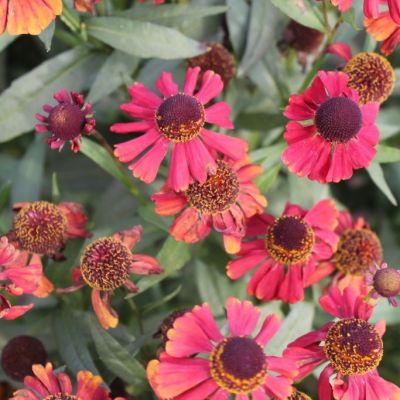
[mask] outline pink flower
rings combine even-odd
[[[15,319],[23,315],[31,309],[33,308],[34,304],[31,304],[19,306],[15,306],[11,305],[10,301],[4,296],[0,294],[0,319],[11,320]]]
[[[206,71],[203,76],[202,83],[198,92],[194,94],[197,83],[200,67],[187,69],[183,91],[179,91],[178,85],[173,81],[171,73],[163,72],[155,85],[163,97],[160,97],[138,82],[130,86],[131,102],[121,106],[131,117],[141,119],[135,122],[113,124],[111,131],[123,134],[130,132],[146,132],[141,136],[115,146],[115,154],[121,162],[130,162],[136,159],[130,166],[134,176],[148,183],[154,182],[161,163],[166,155],[171,144],[171,156],[167,184],[176,191],[187,189],[190,183],[196,181],[202,184],[207,180],[208,174],[214,174],[217,168],[216,159],[218,154],[223,154],[235,160],[243,159],[247,150],[247,144],[244,140],[217,133],[205,127],[205,123],[218,125],[224,128],[234,128],[230,118],[230,107],[223,101],[217,102],[207,108],[203,106],[221,93],[223,89],[221,77],[212,71]]]
[[[55,107],[48,104],[43,105],[43,110],[48,113],[48,117],[37,113],[35,118],[42,123],[35,126],[37,133],[50,132],[51,136],[47,138],[46,142],[51,149],[62,149],[66,142],[70,141],[72,151],[77,152],[80,148],[80,142],[83,134],[89,134],[95,126],[96,122],[93,116],[90,103],[85,104],[83,96],[76,92],[69,92],[63,89],[53,95],[58,104]]]
[[[258,268],[252,276],[247,287],[248,294],[255,295],[258,299],[266,301],[280,299],[289,303],[294,303],[304,299],[304,289],[323,278],[331,273],[332,268],[322,268],[319,263],[332,257],[338,240],[337,235],[333,232],[337,225],[338,213],[334,204],[331,200],[324,200],[319,202],[309,210],[305,210],[296,205],[288,203],[281,217],[276,218],[268,214],[254,217],[248,221],[246,237],[237,258],[229,262],[227,266],[227,275],[236,281],[253,268]]]
[[[132,292],[137,292],[138,288],[129,278],[130,274],[146,275],[159,274],[163,272],[156,258],[148,255],[131,252],[132,248],[140,241],[141,234],[143,229],[139,224],[127,230],[120,231],[115,233],[111,236],[99,238],[92,242],[85,248],[81,257],[80,266],[72,270],[72,276],[74,285],[68,288],[58,289],[57,293],[65,293],[72,292],[81,288],[87,284],[92,290],[92,306],[101,325],[106,329],[113,328],[118,325],[118,315],[112,308],[110,302],[110,298],[116,288],[123,286]]]
[[[379,9],[380,3],[384,2],[381,0],[364,0],[364,13],[366,17],[376,17],[379,12]],[[340,11],[345,12],[353,5],[353,0],[331,0],[331,3],[339,8]],[[389,2],[392,1],[398,1],[396,0],[389,0]]]
[[[258,333],[255,333],[261,310],[247,301],[241,301],[231,297],[226,304],[229,334],[222,335],[206,302],[174,320],[173,327],[167,332],[168,338],[164,352],[160,354],[160,359],[150,361],[147,368],[148,378],[153,389],[159,399],[184,400],[226,399],[232,395],[237,399],[272,399],[282,400],[290,396],[293,390],[291,384],[297,373],[294,363],[279,357],[265,355],[264,348],[280,327],[280,322],[275,315],[270,315],[265,318]]]
[[[216,160],[217,169],[213,175],[209,175],[207,179],[203,184],[193,183],[183,192],[176,192],[166,184],[161,191],[152,196],[157,214],[164,216],[174,215],[182,212],[175,220],[170,228],[171,235],[176,239],[190,243],[194,243],[203,239],[211,233],[212,229],[222,233],[226,252],[233,253],[239,251],[241,238],[245,235],[245,219],[257,214],[262,213],[267,204],[265,197],[261,195],[259,190],[252,180],[261,173],[261,166],[249,164],[248,157],[240,161],[224,160]]]
[[[52,363],[47,363],[45,367],[39,364],[33,365],[32,369],[35,377],[27,376],[24,380],[25,388],[17,390],[9,400],[19,400],[66,399],[93,400],[112,400],[106,388],[101,386],[102,380],[100,376],[95,376],[89,371],[80,371],[77,375],[77,386],[74,391],[70,377],[64,372],[54,373]],[[114,400],[126,400],[120,397]]]
[[[353,288],[346,288],[342,294],[338,288],[331,288],[327,295],[321,296],[320,303],[325,311],[340,319],[323,325],[320,329],[311,332],[297,339],[288,346],[283,356],[297,363],[300,372],[296,379],[301,380],[308,375],[319,365],[329,362],[319,377],[318,392],[320,400],[329,400],[333,398],[337,400],[397,400],[400,395],[400,388],[380,377],[377,370],[383,355],[383,344],[382,339],[385,329],[385,321],[380,321],[375,326],[368,322],[374,308],[364,301]]]
[[[375,124],[375,120],[379,109],[379,103],[370,103],[360,106],[357,92],[348,86],[348,76],[342,72],[330,72],[320,71],[309,88],[301,95],[292,95],[283,115],[292,120],[287,124],[284,136],[288,146],[282,155],[282,160],[288,167],[290,171],[300,176],[306,176],[310,179],[323,183],[340,181],[351,177],[354,169],[364,168],[368,166],[376,153],[376,146],[379,140],[379,131]]]

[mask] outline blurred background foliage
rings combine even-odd
[[[357,171],[351,180],[335,185],[322,185],[290,175],[281,163],[282,137],[285,121],[281,114],[290,94],[304,89],[319,68],[336,69],[343,65],[335,56],[320,54],[310,55],[305,67],[298,64],[295,50],[280,53],[277,45],[290,18],[321,31],[325,30],[319,3],[313,0],[217,0],[171,1],[160,7],[132,3],[127,0],[104,0],[97,8],[97,16],[78,15],[67,0],[67,12],[43,33],[40,38],[28,36],[12,37],[6,35],[0,36],[0,209],[0,232],[5,233],[10,228],[12,217],[11,206],[14,202],[42,199],[74,201],[85,205],[95,238],[138,223],[144,225],[144,237],[137,250],[158,256],[167,273],[161,276],[141,278],[138,283],[141,292],[131,297],[120,288],[112,303],[120,314],[121,324],[115,330],[103,331],[92,314],[88,287],[71,295],[53,295],[43,300],[35,300],[36,307],[25,316],[15,321],[0,320],[0,349],[13,336],[23,333],[41,338],[55,366],[65,366],[71,372],[87,369],[102,375],[108,385],[117,377],[126,383],[128,391],[138,399],[153,398],[146,383],[144,367],[161,343],[151,337],[160,323],[171,311],[208,301],[218,317],[223,317],[225,300],[230,294],[245,299],[245,279],[232,283],[224,273],[228,258],[217,235],[212,235],[203,242],[192,246],[174,241],[168,234],[168,221],[155,216],[151,203],[138,204],[131,191],[139,190],[146,199],[161,186],[162,178],[151,185],[144,185],[116,167],[114,161],[91,138],[85,139],[80,155],[71,153],[67,147],[61,152],[49,150],[40,136],[33,133],[34,115],[61,88],[83,92],[93,104],[98,129],[112,145],[122,139],[109,133],[109,125],[126,118],[119,110],[119,105],[128,99],[127,85],[137,80],[151,87],[162,70],[169,70],[182,82],[187,58],[203,52],[201,42],[219,41],[234,53],[237,64],[237,75],[224,90],[223,98],[231,105],[236,128],[234,134],[247,139],[250,143],[252,160],[263,165],[264,171],[257,183],[269,199],[268,213],[279,213],[287,200],[308,207],[321,198],[333,196],[343,208],[349,208],[355,215],[364,214],[383,242],[385,262],[397,267],[400,259],[400,213],[396,203],[400,197],[399,102],[400,86],[383,106],[378,121],[381,137],[378,155],[369,171]],[[324,282],[308,293],[307,301],[289,307],[278,302],[259,304],[265,313],[273,312],[286,317],[283,327],[267,350],[278,355],[288,342],[326,321],[327,317],[315,304]],[[374,320],[385,318],[390,326],[384,339],[385,356],[380,369],[385,378],[400,384],[400,349],[398,345],[400,310],[389,308],[383,301],[375,311]],[[345,15],[335,40],[351,44],[354,52],[376,49],[376,44],[362,29],[361,1],[356,1],[356,8]],[[70,285],[70,270],[79,260],[84,241],[75,240],[68,243],[65,261],[57,263],[47,259],[46,274],[60,287]],[[310,377],[301,386],[315,397],[315,377]],[[389,57],[398,75],[399,53]],[[19,384],[11,381],[0,371],[0,381],[8,381],[16,388]],[[331,8],[329,15],[334,25],[338,14]]]

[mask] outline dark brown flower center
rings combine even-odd
[[[253,390],[264,382],[267,369],[266,357],[261,346],[251,338],[233,336],[235,337],[228,337],[223,340],[216,346],[211,355],[210,360],[211,375],[218,385],[225,390],[231,393],[247,393]]]
[[[383,355],[383,344],[380,336],[374,326],[361,319],[351,318],[349,319],[343,319],[335,323],[328,331],[324,346],[324,351],[332,366],[336,371],[344,375],[361,375],[373,371],[379,364]]]
[[[69,103],[61,103],[54,107],[50,113],[48,118],[48,122],[50,130],[56,138],[63,140],[71,140],[77,137],[81,132],[84,126],[85,122],[85,116],[83,111],[77,105]]]
[[[76,396],[67,394],[60,393],[56,394],[50,395],[44,398],[43,400],[81,400]]]
[[[311,397],[310,397],[304,393],[299,391],[295,389],[294,392],[287,400],[312,400]]]
[[[195,97],[181,93],[180,93],[167,98],[163,101],[156,112],[155,117],[155,121],[159,130],[165,137],[174,142],[185,142],[193,139],[199,135],[205,123],[205,115],[203,106]]]
[[[16,337],[9,341],[3,349],[1,356],[1,365],[5,373],[10,377],[18,381],[22,381],[25,376],[32,375],[32,364],[45,364],[47,358],[47,354],[43,345],[39,340],[31,336],[24,335]]]
[[[91,287],[99,290],[110,291],[123,285],[128,278],[130,268],[133,258],[132,254],[128,248],[119,240],[108,237],[104,237],[96,240],[87,246],[81,258],[81,262],[80,267],[83,279]]]
[[[323,138],[329,142],[333,142],[346,143],[352,139],[360,131],[362,124],[362,115],[359,107],[355,101],[345,97],[334,97],[321,104],[316,113],[315,122],[318,131]]]
[[[304,219],[298,216],[286,215],[279,218],[278,217],[269,228],[265,240],[266,248],[271,256],[273,258],[277,261],[288,265],[306,261],[310,257],[315,241],[314,231]]]
[[[391,297],[396,296],[400,294],[400,271],[396,269],[392,268],[385,268],[377,271],[374,276],[373,282],[373,286],[377,293],[384,297]]]
[[[382,250],[379,238],[377,236],[374,232],[369,229],[348,229],[341,236],[334,258],[337,267],[340,271],[354,275],[364,275],[374,263],[380,263],[382,256]]]
[[[382,103],[388,98],[394,89],[395,79],[395,73],[389,61],[385,58],[376,53],[370,52],[364,52],[358,54],[351,58],[345,66],[343,70],[349,77],[348,85],[358,92],[360,104],[365,104],[369,102],[377,102]]]
[[[59,208],[55,205],[45,201],[37,201],[29,204],[21,208],[16,215],[14,219],[14,233],[22,249],[32,253],[43,254],[53,254],[60,250],[64,244],[67,228],[67,222],[65,217]]]
[[[209,175],[205,183],[201,184],[197,182],[190,184],[185,194],[191,207],[196,208],[200,213],[212,215],[225,211],[236,202],[237,197],[239,193],[239,181],[236,173],[224,161],[217,161],[218,167],[216,173],[213,175]]]
[[[235,61],[233,55],[220,43],[213,42],[215,43],[206,43],[210,50],[207,52],[196,57],[189,59],[188,63],[190,67],[200,67],[202,72],[199,78],[201,79],[204,72],[208,70],[211,70],[220,75],[225,85],[234,77],[236,69],[235,66]]]

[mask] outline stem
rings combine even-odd
[[[63,11],[60,17],[61,20],[74,32],[80,33],[80,21],[78,17],[65,6],[64,5]]]
[[[113,159],[117,167],[125,177],[124,181],[125,185],[129,190],[132,195],[138,200],[141,205],[146,205],[147,203],[146,199],[134,184],[130,176],[128,176],[125,169],[118,159],[115,157],[114,152],[112,148],[102,134],[95,129],[89,134],[96,139],[99,143],[110,155]]]

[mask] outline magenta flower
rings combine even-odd
[[[220,101],[206,108],[203,106],[223,91],[223,83],[221,77],[212,71],[205,71],[200,88],[194,95],[200,71],[200,67],[187,69],[183,91],[179,91],[178,85],[173,81],[171,73],[163,72],[155,85],[161,94],[162,98],[152,92],[139,82],[135,82],[130,88],[131,102],[121,105],[121,109],[133,117],[141,120],[128,123],[116,123],[111,127],[111,131],[123,134],[130,132],[145,132],[143,135],[115,146],[115,154],[121,162],[128,163],[134,161],[129,167],[134,176],[147,183],[153,182],[157,175],[161,163],[166,156],[171,143],[171,156],[167,184],[176,191],[188,189],[189,184],[195,182],[204,183],[207,179],[208,174],[213,175],[217,170],[216,160],[218,153],[225,155],[235,160],[243,159],[247,150],[247,143],[242,139],[217,133],[205,127],[205,123],[217,125],[224,128],[234,128],[230,118],[230,107],[226,102]]]

